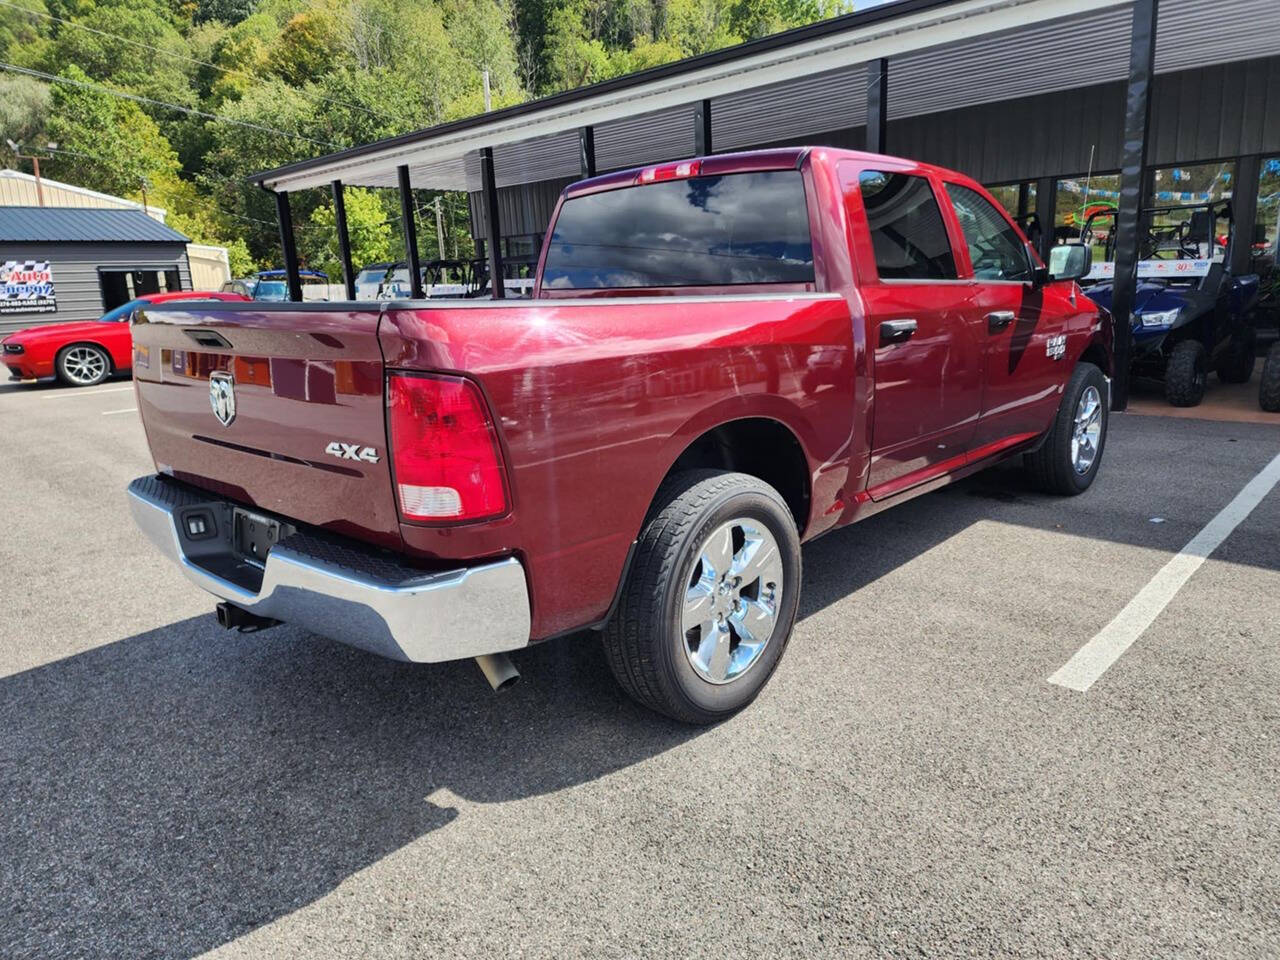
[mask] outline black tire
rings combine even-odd
[[[1165,373],[1165,397],[1171,405],[1179,407],[1190,407],[1198,405],[1203,399],[1207,382],[1207,355],[1203,344],[1195,340],[1184,340],[1176,345],[1170,354]]]
[[[1216,372],[1221,382],[1231,384],[1245,384],[1251,379],[1256,361],[1256,339],[1251,333],[1233,338],[1216,365]]]
[[[1259,393],[1259,404],[1264,411],[1271,412],[1280,412],[1280,341],[1270,347],[1263,365]]]
[[[55,366],[56,374],[59,381],[69,386],[84,387],[96,385],[104,381],[112,372],[111,358],[104,349],[94,344],[82,344],[70,344],[61,350],[56,357]]]
[[[1077,365],[1068,382],[1048,434],[1039,449],[1026,457],[1026,465],[1035,484],[1047,493],[1072,496],[1084,493],[1092,484],[1102,463],[1109,423],[1108,391],[1105,377],[1100,369],[1092,363],[1082,362]],[[1096,392],[1100,405],[1098,414],[1100,429],[1093,458],[1086,470],[1077,470],[1073,446],[1076,425],[1075,420],[1082,399],[1091,386]]]
[[[640,704],[684,723],[707,724],[721,721],[751,703],[771,676],[792,633],[801,583],[800,545],[795,519],[782,497],[769,485],[749,475],[711,470],[695,470],[676,474],[663,484],[646,519],[616,613],[604,632],[603,643],[610,669],[624,690]],[[781,560],[782,581],[772,631],[755,660],[737,678],[718,684],[703,678],[694,668],[686,651],[692,645],[682,627],[685,593],[689,589],[705,544],[718,528],[741,517],[764,525],[776,542]]]

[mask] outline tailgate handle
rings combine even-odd
[[[187,329],[183,332],[198,344],[207,347],[220,347],[230,349],[232,344],[219,334],[211,330],[193,329]]]
[[[882,322],[879,327],[880,343],[882,345],[904,342],[911,338],[917,330],[917,321],[913,319],[901,319]]]
[[[997,332],[1004,329],[1015,320],[1015,313],[1012,311],[996,311],[987,314],[986,319],[988,323],[990,332]]]

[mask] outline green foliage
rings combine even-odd
[[[45,129],[51,104],[51,96],[48,86],[33,79],[20,75],[0,75],[0,130],[4,137],[28,146],[36,143],[35,138]]]
[[[6,8],[0,18],[0,60],[26,66],[39,62],[47,43],[40,31],[40,26],[47,21],[35,14],[49,12],[43,0],[10,0],[27,10],[34,11],[32,15],[27,15],[11,8]]]
[[[252,12],[255,0],[198,0],[194,18],[196,23],[203,23],[214,21],[233,25],[247,18]]]
[[[0,130],[31,148],[56,140],[60,149],[42,160],[49,177],[136,199],[145,186],[149,203],[167,208],[169,223],[199,242],[227,245],[236,275],[279,261],[274,199],[246,179],[255,172],[484,111],[483,76],[487,71],[494,108],[668,62],[843,12],[849,0],[11,0],[34,13],[7,8],[0,20],[0,59],[112,90],[219,116],[218,120],[118,98],[106,92],[0,73]],[[394,191],[348,189],[346,202],[357,262],[403,257],[398,202]],[[423,258],[471,256],[466,194],[417,194]],[[338,276],[336,238],[328,191],[306,190],[290,196],[301,249],[311,262]]]
[[[138,194],[143,183],[174,176],[179,166],[176,155],[154,121],[132,102],[115,98],[104,92],[60,84],[53,87],[46,138],[58,143],[59,151],[45,166],[50,177],[104,192],[126,197]],[[67,66],[61,75],[73,80],[87,82],[90,78],[78,66]]]
[[[353,263],[358,265],[386,261],[391,258],[392,244],[392,225],[383,206],[372,191],[360,189],[346,189],[343,194]],[[338,243],[334,208],[330,202],[313,209],[299,240],[300,257],[312,268],[321,270],[333,278],[342,278],[342,267]]]

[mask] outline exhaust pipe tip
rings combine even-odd
[[[475,661],[493,690],[498,692],[508,689],[516,684],[520,678],[519,672],[509,657],[504,653],[475,656]]]

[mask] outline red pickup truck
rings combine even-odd
[[[1074,282],[1088,269],[1085,247],[1055,248],[1052,277],[1002,210],[978,184],[954,172],[885,156],[816,147],[721,155],[595,177],[564,189],[545,242],[532,301],[165,305],[139,311],[132,326],[137,400],[157,470],[128,488],[135,520],[196,584],[220,598],[219,622],[248,630],[284,621],[392,658],[434,662],[475,656],[495,686],[515,675],[504,652],[582,629],[601,630],[609,664],[624,689],[647,706],[687,722],[715,722],[752,701],[774,670],[791,634],[801,587],[801,543],[1016,454],[1049,492],[1079,494],[1093,483],[1107,437],[1111,323]]]

